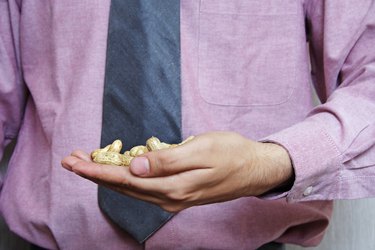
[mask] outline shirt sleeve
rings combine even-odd
[[[2,158],[4,149],[8,143],[17,137],[24,111],[24,106],[26,98],[26,89],[22,79],[20,67],[19,34],[19,25],[20,13],[19,6],[15,1],[9,0],[0,0],[0,161]],[[1,185],[1,178],[0,180],[0,187]]]
[[[358,1],[352,0],[333,0],[327,1],[311,0],[306,2],[306,15],[307,29],[312,67],[312,77],[315,88],[322,104],[318,106],[310,112],[304,121],[277,133],[271,135],[265,139],[280,144],[288,150],[292,161],[295,173],[295,181],[287,196],[288,202],[314,200],[353,199],[360,198],[375,197],[375,45],[375,1],[371,0]]]

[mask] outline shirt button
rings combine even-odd
[[[311,194],[313,190],[313,188],[314,187],[310,186],[306,188],[303,193],[304,196],[307,196]]]

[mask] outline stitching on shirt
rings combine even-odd
[[[343,168],[343,165],[339,159],[342,158],[342,154],[332,138],[325,130],[323,127],[321,127],[319,128],[328,141],[338,154],[338,155],[330,159],[333,161],[337,161],[338,163],[338,171],[337,175],[338,179],[335,181],[333,182],[335,183],[334,186],[336,186],[336,190],[338,191],[338,196],[341,197],[342,195],[342,185],[341,181]],[[318,117],[321,122],[322,120]],[[330,164],[330,162],[327,163]]]
[[[278,13],[271,14],[263,13],[265,14],[249,13],[245,13],[227,12],[219,12],[211,11],[201,10],[198,12],[202,13],[216,15],[228,15],[245,16],[285,16],[294,15],[298,15],[298,13],[294,13],[292,12],[288,13],[284,13],[276,14]]]
[[[200,68],[201,62],[200,64],[201,55],[200,57],[201,31],[201,14],[204,13],[212,14],[227,15],[242,15],[235,13],[218,13],[212,12],[214,13],[202,11],[202,1],[199,1],[198,24],[197,34],[198,40],[197,52],[198,54],[197,75],[198,93],[201,99],[207,104],[212,105],[223,107],[235,107],[239,108],[260,107],[273,107],[281,105],[288,102],[294,94],[297,87],[295,83],[290,86],[290,92],[288,96],[283,100],[279,102],[275,103],[267,103],[263,104],[261,103],[239,104],[226,104],[211,102],[205,99],[202,95],[200,88]],[[294,62],[293,68],[294,82],[296,83],[297,76],[296,72],[297,70],[296,68],[297,62]],[[277,16],[294,15],[298,15],[298,13],[294,13],[292,14],[271,14],[268,16]],[[254,14],[247,14],[247,16],[258,16],[260,15]]]
[[[372,125],[368,124],[362,128],[356,135],[352,140],[345,150],[343,150],[343,155],[344,157],[345,153],[347,153],[353,144],[357,139],[363,132],[364,131],[369,127]],[[346,160],[344,161],[347,162],[353,159],[354,158],[351,158]]]
[[[359,178],[375,178],[375,176],[353,176],[351,177],[342,177],[341,180],[347,180]]]
[[[198,93],[201,99],[202,100],[206,103],[210,105],[212,105],[224,107],[240,107],[238,108],[247,107],[273,107],[281,105],[285,103],[289,102],[295,91],[297,86],[294,84],[291,88],[289,95],[282,101],[278,103],[264,104],[259,103],[247,104],[224,104],[212,102],[209,101],[204,98],[200,90],[200,64],[201,66],[200,60],[201,56],[200,56],[201,32],[201,13],[205,13],[201,11],[201,2],[199,2],[198,24],[197,35],[198,39],[197,52],[197,75]],[[297,78],[296,71],[296,66],[297,62],[295,62],[293,68],[293,73],[294,77],[293,78],[295,83]],[[295,26],[295,30],[297,30],[297,26]]]
[[[243,12],[245,13],[235,12],[217,11],[213,11],[209,9],[211,8],[202,9],[201,4],[202,4],[202,0],[200,0],[199,3],[199,13],[205,13],[223,15],[243,15],[262,16],[273,16],[292,15],[298,15],[298,10],[294,12],[289,12],[270,14],[266,13],[262,14],[254,13]]]
[[[339,149],[334,141],[327,131],[325,130],[323,126],[319,126],[319,129],[322,133],[328,140],[328,141],[338,154],[337,156],[333,157],[334,158],[342,155],[342,153]],[[319,113],[316,114],[312,116],[314,116],[318,119],[320,123],[324,124],[325,121],[319,117]],[[324,112],[320,112],[322,113],[326,113],[325,110]]]
[[[328,142],[332,148],[333,147],[337,154],[336,156],[327,159],[327,163],[324,165],[330,164],[335,165],[337,164],[332,164],[332,161],[338,163],[337,169],[338,171],[339,172],[333,176],[336,176],[337,178],[338,179],[334,181],[332,187],[338,191],[338,196],[341,197],[341,187],[342,169],[342,165],[339,159],[342,155],[340,151],[332,138],[326,131],[323,126],[319,126],[319,130],[322,134],[328,141]],[[323,122],[322,119],[321,120],[319,116],[317,117],[320,122]]]

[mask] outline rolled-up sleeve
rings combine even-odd
[[[2,158],[4,149],[9,142],[16,138],[22,121],[26,96],[26,88],[22,79],[20,63],[19,38],[19,29],[20,11],[18,3],[14,1],[0,0],[0,159]]]
[[[266,140],[275,142],[285,147],[288,151],[292,160],[295,173],[295,182],[287,196],[288,202],[314,200],[351,199],[370,197],[375,197],[375,46],[375,1],[369,0],[360,1],[350,0],[311,1],[307,1],[306,16],[312,66],[312,78],[318,95],[322,103],[309,113],[305,120],[291,127],[269,136]]]

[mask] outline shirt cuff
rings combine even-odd
[[[321,126],[319,121],[310,118],[293,126],[271,135],[261,140],[264,142],[272,142],[283,146],[288,152],[291,159],[295,175],[295,180],[291,189],[284,194],[276,193],[273,198],[277,198],[285,195],[288,202],[306,201],[313,200],[331,200],[337,197],[339,191],[340,169],[340,153],[332,139]],[[265,195],[265,199],[272,199],[272,195]]]

